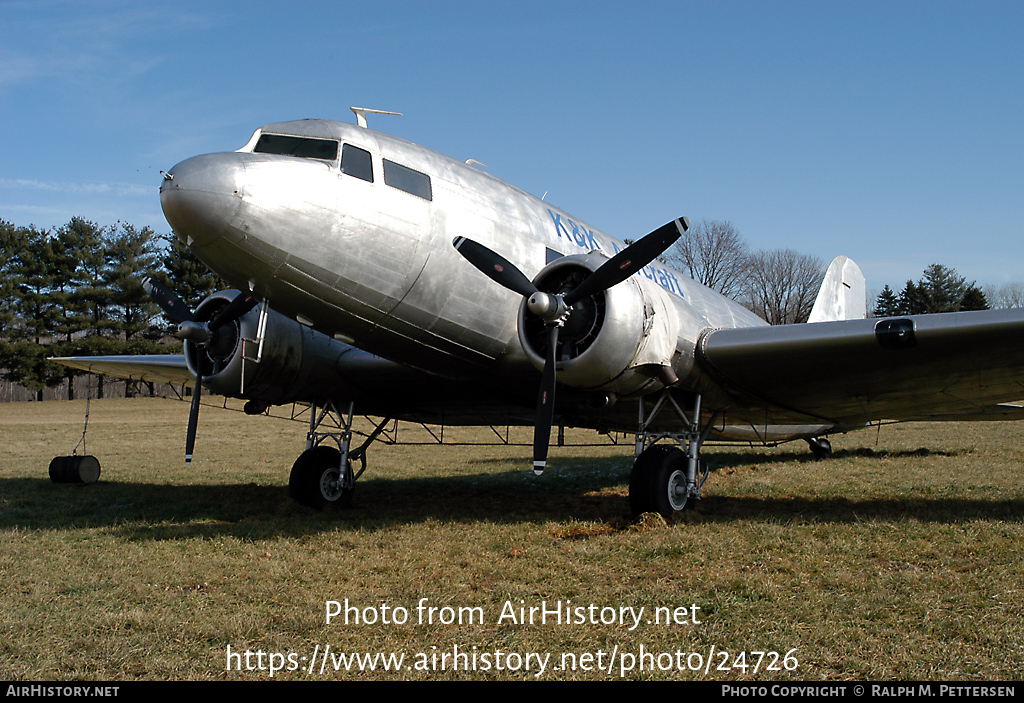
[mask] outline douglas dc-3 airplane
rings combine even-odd
[[[552,424],[637,433],[629,495],[632,511],[671,514],[697,501],[708,469],[699,452],[706,439],[775,442],[803,437],[819,458],[832,452],[826,436],[884,421],[923,419],[1018,419],[1024,409],[1007,403],[1024,397],[1024,310],[1002,310],[864,320],[864,279],[856,265],[840,256],[828,270],[810,323],[771,327],[744,307],[670,269],[657,258],[689,227],[687,218],[675,219],[629,246],[467,163],[366,127],[365,109],[355,108],[358,124],[311,120],[267,124],[238,151],[190,157],[165,173],[159,197],[172,231],[204,262],[239,289],[213,293],[193,311],[155,280],[145,283],[150,295],[179,326],[185,355],[146,357],[78,357],[59,360],[68,365],[130,379],[196,383],[185,451],[192,458],[201,388],[247,400],[246,411],[256,415],[274,404],[310,403],[308,446],[292,467],[289,490],[299,501],[323,509],[350,503],[357,475],[351,469],[386,421],[359,448],[350,447],[352,413],[453,425],[534,424],[533,466],[538,474],[545,468]],[[341,430],[323,431],[322,420],[330,414],[341,419]]]

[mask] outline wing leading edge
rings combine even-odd
[[[104,375],[140,381],[172,384],[193,383],[194,377],[187,367],[184,354],[175,355],[139,355],[72,357],[57,357],[49,360],[69,367]]]
[[[993,415],[1020,416],[999,403],[1024,399],[1024,309],[1011,309],[749,328],[716,330],[705,334],[698,344],[698,359],[734,401],[734,409],[753,418],[781,424],[807,421],[811,418],[839,425],[856,426],[879,420],[944,419],[986,419]]]

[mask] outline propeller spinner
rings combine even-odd
[[[500,285],[527,298],[527,306],[530,312],[541,318],[548,329],[549,339],[537,404],[533,453],[534,474],[541,475],[545,469],[553,417],[556,380],[555,353],[560,329],[571,314],[573,305],[587,298],[617,285],[642,269],[661,254],[689,229],[690,221],[686,217],[670,222],[645,236],[618,253],[593,272],[575,288],[564,295],[543,292],[513,264],[485,246],[464,237],[454,238],[453,245],[460,254],[485,275]]]

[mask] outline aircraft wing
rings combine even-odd
[[[347,351],[339,357],[329,356],[329,363],[319,365],[311,385],[292,384],[286,380],[282,386],[253,383],[246,396],[234,392],[220,393],[232,397],[243,397],[266,401],[270,405],[298,402],[305,403],[317,398],[330,397],[339,402],[356,401],[361,414],[415,421],[445,423],[454,425],[529,424],[532,417],[523,409],[529,407],[529,402],[512,402],[504,395],[495,395],[493,388],[472,377],[457,379],[434,375],[393,362],[345,344]],[[128,355],[124,356],[91,356],[50,358],[55,362],[70,367],[118,378],[170,384],[194,384],[195,378],[187,368],[184,355]]]
[[[140,381],[172,384],[193,383],[194,377],[186,366],[185,356],[181,354],[175,355],[134,355],[112,356],[67,357],[51,358],[51,361],[70,367],[104,375]]]
[[[748,421],[771,424],[805,422],[810,418],[840,425],[855,426],[878,420],[945,419],[1013,419],[1022,417],[1019,409],[998,404],[1024,399],[1024,309],[1012,309],[718,330],[706,333],[698,344],[697,358],[735,403],[725,414],[737,412]]]

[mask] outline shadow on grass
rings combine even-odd
[[[841,498],[783,498],[711,496],[702,500],[697,510],[697,522],[725,522],[749,520],[762,521],[833,524],[865,522],[900,522],[909,520],[921,522],[954,523],[979,519],[1024,522],[1024,498],[1003,500],[938,497],[932,498],[893,498],[860,500]]]
[[[353,509],[325,514],[300,506],[289,498],[287,487],[250,484],[220,485],[179,485],[105,481],[86,486],[58,485],[45,478],[0,478],[0,530],[112,528],[132,539],[214,538],[220,536],[255,539],[313,534],[328,530],[371,530],[432,520],[511,523],[581,520],[623,526],[629,523],[628,484],[631,461],[627,458],[568,458],[561,459],[543,478],[521,470],[445,477],[386,479],[365,479],[358,482]],[[955,497],[870,499],[778,497],[734,497],[709,495],[691,512],[680,514],[676,521],[689,524],[758,521],[836,524],[869,521],[897,522],[907,520],[947,523],[976,519],[1024,521],[1024,499],[999,500]],[[715,469],[792,461],[819,464],[805,454],[714,453]],[[920,451],[895,454],[874,454],[877,458],[921,455]]]
[[[631,462],[626,458],[565,459],[540,478],[525,470],[509,471],[507,463],[482,460],[467,464],[481,473],[437,477],[403,478],[365,477],[357,482],[353,509],[324,514],[291,501],[286,485],[230,484],[175,484],[109,480],[102,476],[97,483],[83,486],[53,483],[47,478],[0,478],[0,529],[118,528],[157,538],[190,535],[268,536],[274,534],[303,534],[337,528],[370,529],[429,520],[520,522],[562,520],[572,517],[589,520],[621,519],[629,510],[624,490],[621,496],[599,495],[603,490],[627,484]]]
[[[889,459],[904,459],[928,457],[958,457],[964,452],[936,450],[922,447],[914,450],[885,451],[868,448],[835,451],[829,460],[818,460],[809,451],[790,450],[767,453],[757,452],[717,451],[710,449],[702,454],[712,466],[712,470],[729,467],[752,467],[760,465],[776,463],[802,463],[826,466],[827,462],[850,458],[884,460]]]

